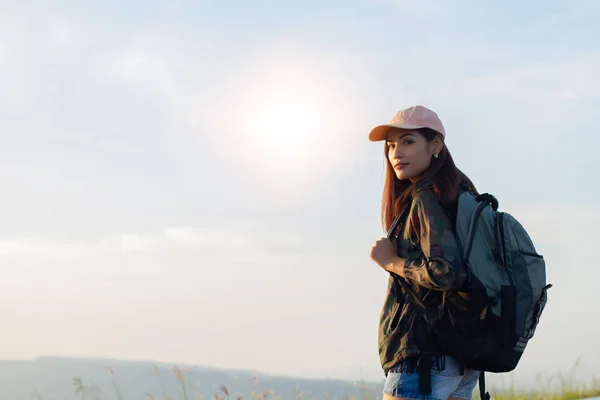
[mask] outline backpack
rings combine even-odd
[[[534,335],[547,301],[547,291],[552,285],[546,283],[546,266],[543,256],[538,254],[528,233],[516,218],[505,212],[498,211],[498,199],[487,193],[477,196],[465,190],[458,198],[455,226],[455,236],[463,254],[463,260],[467,269],[467,279],[460,291],[470,295],[474,306],[481,311],[481,322],[484,328],[477,336],[469,336],[447,315],[448,305],[425,306],[402,278],[395,276],[396,280],[405,288],[415,304],[422,310],[430,331],[434,333],[439,344],[444,351],[457,359],[463,367],[481,371],[479,386],[482,399],[489,399],[489,394],[485,392],[485,381],[484,372],[509,372],[516,368],[529,341]]]

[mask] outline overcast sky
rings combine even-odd
[[[391,119],[396,110],[420,103],[437,111],[446,127],[447,143],[459,167],[473,179],[479,190],[495,193],[502,207],[523,221],[548,265],[548,281],[554,284],[540,327],[515,375],[519,379],[570,369],[580,355],[587,376],[600,367],[600,327],[595,296],[600,275],[595,251],[600,231],[598,172],[600,88],[600,3],[591,0],[515,2],[379,0],[326,1],[172,1],[38,2],[0,2],[0,320],[2,324],[1,358],[26,359],[44,355],[105,357],[192,363],[300,376],[383,379],[377,352],[377,326],[388,275],[368,259],[371,246],[383,233],[380,223],[380,199],[384,175],[382,144],[367,141],[368,129]]]

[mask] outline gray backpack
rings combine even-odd
[[[529,340],[533,337],[547,301],[547,291],[552,285],[546,283],[546,266],[543,256],[537,253],[533,243],[523,226],[510,214],[498,211],[498,200],[488,193],[476,196],[466,191],[459,195],[455,226],[455,234],[463,255],[463,259],[467,267],[467,280],[460,291],[469,294],[472,306],[484,328],[475,335],[468,335],[458,321],[453,320],[448,304],[426,306],[402,279],[396,278],[399,284],[404,286],[415,304],[422,310],[429,327],[443,350],[457,359],[463,367],[481,371],[479,386],[481,399],[489,399],[489,394],[485,392],[485,381],[484,372],[508,372],[515,369]]]
[[[529,235],[516,218],[505,212],[498,211],[498,200],[488,193],[476,196],[469,192],[464,192],[459,196],[455,230],[456,237],[463,252],[463,259],[467,267],[468,278],[464,288],[465,292],[484,293],[481,297],[487,303],[485,309],[486,335],[478,340],[465,342],[460,340],[449,347],[450,353],[459,359],[465,367],[481,370],[480,387],[482,398],[489,398],[489,394],[484,394],[484,371],[497,372],[508,372],[516,368],[529,340],[533,337],[547,302],[547,291],[552,285],[546,283],[546,266],[543,256],[538,253]],[[475,345],[475,348],[465,349],[465,346]]]
[[[514,351],[522,353],[528,341],[534,334],[547,301],[547,291],[552,285],[546,283],[546,266],[542,255],[538,254],[530,237],[521,224],[510,214],[498,211],[498,202],[493,196],[486,194],[476,197],[465,191],[459,198],[458,215],[456,225],[456,235],[463,250],[463,255],[471,276],[481,282],[485,288],[489,298],[493,300],[491,306],[491,313],[498,318],[503,318],[503,310],[511,313],[511,329],[515,336]],[[503,308],[503,300],[515,309]]]

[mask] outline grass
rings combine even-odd
[[[584,385],[575,383],[576,370],[579,364],[579,360],[567,375],[560,373],[554,378],[544,381],[538,376],[535,387],[544,388],[546,390],[533,390],[527,391],[516,388],[512,380],[507,387],[502,388],[488,387],[492,399],[497,400],[576,400],[600,396],[600,379],[596,379],[588,384]],[[214,391],[210,399],[206,399],[204,394],[198,392],[199,388],[194,389],[190,378],[192,371],[173,366],[173,372],[180,386],[177,395],[167,394],[158,367],[153,367],[161,386],[162,392],[159,398],[150,393],[145,393],[144,397],[135,397],[150,400],[282,400],[310,400],[315,399],[311,394],[301,391],[298,385],[290,396],[282,396],[271,391],[257,391],[258,380],[254,377],[254,390],[247,394],[234,393],[224,384]],[[114,393],[105,396],[96,385],[88,385],[80,378],[73,378],[75,399],[88,400],[130,400],[123,398],[112,369],[108,367],[108,372],[112,379]],[[345,396],[337,400],[377,400],[381,399],[380,391],[376,391],[364,383],[356,385],[361,393],[360,397],[353,397]],[[38,400],[44,400],[35,390],[31,395],[31,399]],[[473,396],[473,400],[480,400],[477,386]],[[326,396],[326,400],[334,400],[333,397]],[[551,390],[554,384],[558,389]]]
[[[581,356],[575,363],[568,374],[561,372],[547,380],[538,375],[534,386],[537,388],[546,388],[545,390],[534,390],[526,391],[517,389],[512,380],[507,388],[503,389],[495,389],[491,386],[488,391],[493,399],[502,400],[576,400],[596,397],[600,396],[600,380],[596,379],[586,384],[577,383],[574,378],[577,376],[577,370],[580,364]],[[477,387],[477,392],[473,399],[480,399]],[[555,390],[547,389],[554,387],[559,388]]]

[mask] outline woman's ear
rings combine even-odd
[[[436,135],[434,139],[432,140],[430,149],[432,150],[432,154],[439,154],[442,150],[444,146],[444,144],[443,139],[439,136],[441,135]]]

